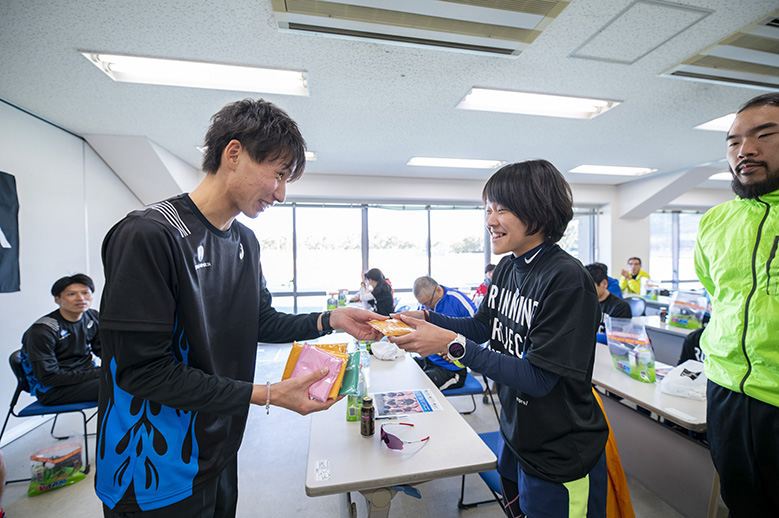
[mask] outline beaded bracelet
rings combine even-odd
[[[265,409],[266,407],[266,415],[269,415],[270,399],[270,385],[271,385],[270,381],[267,381],[266,384],[267,391]]]

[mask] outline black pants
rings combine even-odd
[[[48,391],[37,393],[37,398],[40,403],[44,405],[59,405],[71,403],[91,401],[98,401],[99,379],[95,378],[78,384],[56,387],[51,387]]]
[[[707,388],[707,431],[712,459],[720,477],[722,497],[730,512],[731,518],[748,518],[776,517],[779,507],[779,408],[741,393],[729,390],[709,381]]]
[[[103,509],[104,518],[232,518],[236,517],[237,499],[237,454],[225,468],[204,487],[186,499],[162,508],[148,511],[122,512],[114,512],[104,504]]]
[[[465,384],[467,373],[467,369],[449,370],[436,364],[424,357],[414,357],[415,360],[427,375],[440,390],[461,388]]]

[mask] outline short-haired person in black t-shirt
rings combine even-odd
[[[336,401],[319,402],[308,397],[309,386],[327,374],[327,369],[276,383],[253,384],[257,342],[279,343],[315,338],[339,328],[364,341],[382,337],[366,321],[387,318],[359,308],[340,308],[330,312],[294,315],[277,312],[272,306],[260,260],[260,246],[254,233],[235,219],[241,213],[252,218],[285,198],[286,184],[302,176],[305,164],[305,143],[294,121],[283,111],[267,101],[248,99],[229,104],[213,116],[205,141],[204,178],[195,190],[130,213],[107,233],[102,249],[106,283],[101,304],[102,368],[100,384],[96,493],[103,502],[104,516],[188,517],[193,516],[235,517],[237,502],[237,454],[243,436],[250,404],[284,407],[304,415],[329,408]]]
[[[42,405],[58,405],[88,401],[98,400],[100,368],[93,362],[93,354],[101,357],[101,346],[99,334],[99,313],[90,308],[95,287],[93,281],[89,276],[80,273],[58,279],[50,290],[59,309],[41,317],[32,324],[23,335],[21,352],[22,364],[32,394]]]
[[[613,295],[609,290],[609,282],[605,267],[600,263],[592,263],[585,267],[594,281],[602,314],[607,315],[613,318],[632,318],[632,312],[629,304],[624,300]],[[605,328],[602,317],[600,326],[599,333],[605,333]]]
[[[592,393],[591,381],[595,351],[595,340],[601,314],[594,284],[581,263],[557,245],[573,215],[571,189],[560,172],[544,159],[506,165],[490,177],[483,190],[487,227],[491,234],[493,254],[507,254],[496,266],[489,289],[474,318],[453,318],[426,311],[403,312],[399,317],[416,329],[410,334],[390,339],[401,347],[424,356],[440,353],[496,380],[503,410],[501,415],[498,465],[508,517],[519,516],[522,511],[532,518],[606,517],[607,481],[605,446],[609,434],[605,418]],[[489,349],[478,345],[489,340]]]

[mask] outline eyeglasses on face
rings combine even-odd
[[[411,423],[404,423],[400,422],[398,423],[386,423],[381,425],[380,435],[381,441],[385,443],[388,448],[395,450],[402,450],[405,444],[424,442],[429,440],[429,436],[423,438],[418,440],[405,440],[393,434],[386,431],[384,427],[403,426],[413,427],[415,425]]]

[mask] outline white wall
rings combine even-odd
[[[83,140],[4,103],[0,102],[0,170],[15,176],[20,207],[19,214],[21,292],[0,294],[0,373],[0,401],[5,406],[10,400],[16,385],[6,361],[11,352],[20,347],[21,335],[34,320],[56,308],[49,290],[54,281],[62,276],[82,272],[91,276],[96,284],[94,307],[98,307],[103,278],[100,250],[103,237],[108,229],[129,211],[142,206],[137,199]],[[4,440],[15,435],[13,428],[23,424],[25,420],[10,419]]]

